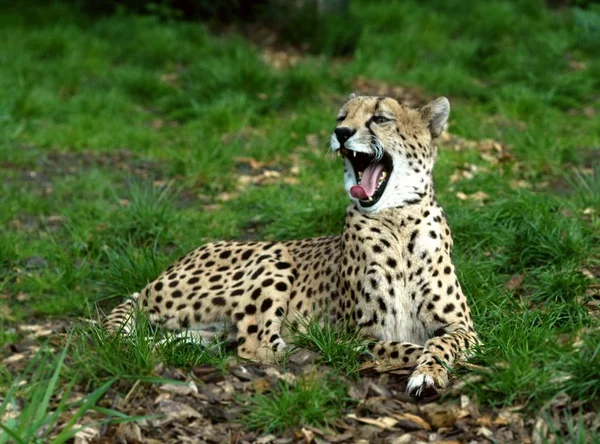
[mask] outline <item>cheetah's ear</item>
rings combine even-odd
[[[351,100],[357,97],[357,94],[353,92],[348,96],[347,100]]]
[[[447,98],[443,97],[439,97],[422,108],[420,110],[424,120],[428,125],[433,138],[440,136],[443,131],[448,119],[450,111],[450,104]]]

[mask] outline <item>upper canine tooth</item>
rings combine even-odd
[[[354,158],[355,156],[356,158],[356,153],[357,155],[356,151],[353,151]]]

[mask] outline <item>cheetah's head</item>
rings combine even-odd
[[[368,212],[375,212],[388,208],[403,206],[420,201],[428,193],[433,193],[431,177],[436,151],[432,141],[441,134],[448,118],[450,107],[448,100],[444,97],[439,98],[420,109],[411,109],[392,98],[375,96],[351,96],[338,113],[336,128],[331,137],[331,150],[343,156],[345,187],[352,200],[361,211]]]

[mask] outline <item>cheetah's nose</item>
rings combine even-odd
[[[347,127],[339,127],[334,130],[334,132],[340,145],[344,146],[346,141],[350,138],[356,133],[356,129],[352,129]]]

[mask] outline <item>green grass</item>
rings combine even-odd
[[[98,318],[97,303],[104,311],[151,280],[174,259],[202,243],[216,239],[287,239],[340,233],[346,202],[339,163],[325,155],[337,108],[359,77],[422,90],[428,96],[447,95],[453,104],[449,132],[468,139],[494,138],[508,148],[513,158],[495,165],[482,158],[477,149],[457,149],[441,143],[435,172],[437,193],[454,233],[456,266],[484,345],[473,360],[495,370],[467,389],[485,407],[524,405],[531,415],[563,391],[590,408],[598,408],[597,340],[598,317],[583,307],[591,281],[584,271],[600,267],[600,172],[598,154],[600,147],[600,11],[597,6],[551,10],[538,1],[444,2],[370,2],[352,1],[352,16],[363,31],[353,57],[304,56],[293,69],[275,69],[262,59],[260,49],[234,33],[215,36],[200,24],[126,15],[92,19],[59,2],[28,9],[3,7],[0,17],[0,298],[0,346],[23,339],[17,325],[47,319]],[[158,350],[147,337],[109,339],[95,327],[78,329],[60,382],[69,385],[75,367],[88,377],[89,394],[113,378],[128,382],[152,377],[158,364],[187,368],[206,363],[225,369],[228,352],[212,354],[189,344]],[[352,338],[331,326],[310,325],[307,334],[296,335],[296,342],[321,353],[323,361],[338,371],[355,373],[359,354]],[[238,186],[238,175],[249,173],[240,156],[270,163],[286,177],[298,166],[297,182]],[[283,430],[300,411],[273,419],[258,415],[248,425],[261,430]],[[299,388],[282,387],[258,398],[264,410],[282,399],[292,399]],[[452,183],[450,176],[466,164],[479,167],[472,179]],[[457,199],[457,191],[469,194],[483,190],[489,197],[483,205]],[[14,371],[0,370],[3,386],[18,378]],[[517,289],[504,286],[516,274],[524,277]],[[515,189],[520,180],[531,188]]]
[[[306,375],[291,384],[280,380],[274,390],[239,399],[243,403],[244,413],[240,421],[249,429],[267,433],[280,433],[291,427],[309,426],[318,427],[329,427],[332,420],[339,418],[348,407],[353,403],[352,399],[348,396],[346,386],[341,380],[330,377],[324,379],[314,376]]]
[[[135,317],[135,333],[130,336],[120,332],[112,334],[97,325],[79,326],[75,331],[75,338],[69,358],[69,369],[78,380],[93,384],[99,384],[111,378],[117,378],[125,380],[154,380],[160,373],[161,369],[166,367],[191,368],[200,365],[211,365],[226,371],[227,362],[231,355],[223,341],[217,338],[210,343],[202,345],[187,336],[179,336],[171,332],[163,332],[150,326],[147,315],[140,312]]]
[[[357,377],[361,361],[368,353],[368,341],[359,335],[358,331],[349,329],[342,323],[333,324],[330,320],[314,317],[309,320],[300,317],[297,325],[289,323],[290,342],[296,347],[318,352],[320,357],[320,362],[332,366],[338,373],[349,376]]]
[[[63,443],[72,438],[83,427],[77,423],[89,410],[99,410],[108,415],[116,414],[121,420],[135,419],[111,410],[99,408],[96,404],[117,379],[110,379],[91,391],[85,398],[75,401],[70,399],[76,379],[71,379],[64,387],[60,379],[69,347],[67,344],[56,359],[43,349],[34,357],[22,375],[15,379],[9,387],[0,406],[0,417],[6,418],[0,426],[0,443],[14,442],[21,443],[47,442],[52,435],[52,443]],[[68,422],[61,419],[67,412],[69,416]]]

